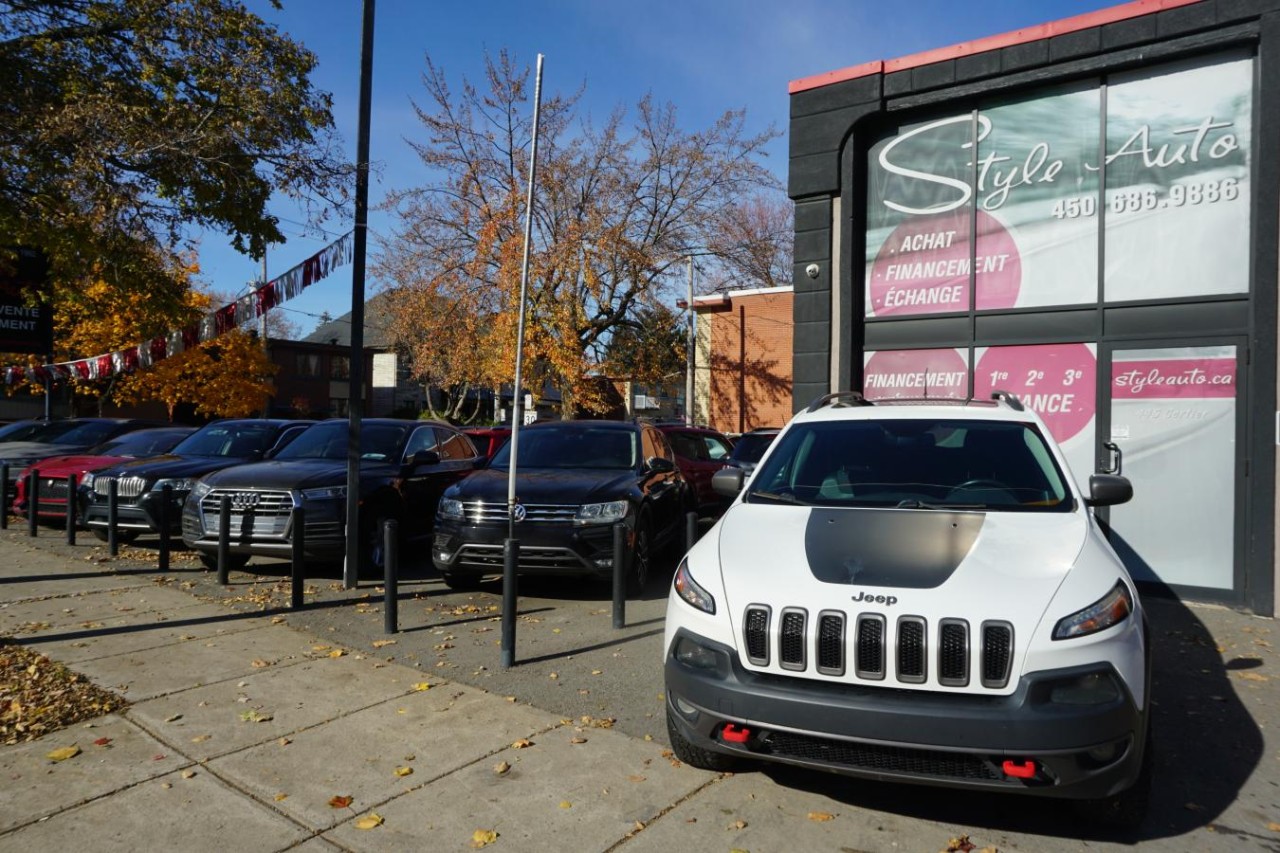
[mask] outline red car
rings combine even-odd
[[[676,456],[676,462],[683,476],[689,484],[696,501],[696,511],[703,516],[718,517],[727,506],[730,500],[714,491],[711,486],[712,474],[726,466],[733,444],[726,436],[710,428],[671,423],[661,423],[656,426],[667,438]]]
[[[39,461],[32,466],[39,472],[40,486],[38,520],[55,523],[66,519],[67,477],[74,473],[78,483],[86,472],[118,462],[122,458],[143,458],[166,453],[180,441],[195,431],[195,427],[161,427],[130,432],[95,446],[82,454],[50,457]],[[27,505],[26,490],[28,469],[22,471],[16,482],[16,496],[13,506],[16,513],[25,516]]]
[[[504,445],[511,435],[511,430],[507,427],[464,427],[461,431],[469,437],[479,452],[487,461]]]

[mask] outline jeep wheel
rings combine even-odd
[[[740,766],[741,761],[731,756],[703,749],[692,744],[680,733],[679,727],[673,716],[672,710],[667,708],[667,729],[673,753],[681,761],[695,768],[717,772],[731,772]]]
[[[1154,749],[1150,732],[1151,724],[1148,720],[1148,732],[1139,776],[1131,787],[1111,797],[1079,801],[1075,805],[1078,815],[1097,826],[1121,830],[1131,830],[1139,827],[1147,815],[1154,764]]]
[[[127,544],[136,540],[142,533],[136,530],[125,530],[117,529],[116,538],[118,544]],[[103,542],[109,542],[109,533],[107,529],[94,527],[90,529],[93,536],[97,539]]]
[[[653,544],[651,528],[647,516],[641,516],[635,529],[633,546],[630,557],[630,570],[627,575],[627,598],[637,598],[643,594],[648,583],[653,555]]]

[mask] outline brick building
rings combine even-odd
[[[697,297],[693,301],[696,319],[694,422],[728,433],[742,433],[758,427],[785,425],[792,412],[793,290],[791,286],[763,289],[750,289]]]

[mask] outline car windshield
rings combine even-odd
[[[209,424],[177,444],[170,452],[182,456],[204,456],[248,459],[263,454],[275,441],[277,430],[275,425],[265,422],[245,422],[223,423]]]
[[[77,424],[72,421],[27,421],[11,424],[0,430],[0,442],[21,441],[48,441],[74,428]]]
[[[730,459],[739,462],[755,463],[759,461],[778,434],[770,433],[758,434],[748,433],[741,436],[734,444]]]
[[[43,441],[48,441],[53,444],[91,446],[99,443],[126,428],[122,423],[110,421],[88,421],[86,422],[73,423],[72,428],[50,438],[42,434],[35,436],[32,440]]]
[[[596,428],[565,428],[548,427],[531,429],[520,433],[517,465],[521,468],[584,469],[632,469],[637,465],[638,453],[636,442],[638,433],[632,430],[606,427]],[[490,467],[501,468],[509,466],[511,442],[508,441],[494,456]]]
[[[90,455],[132,457],[142,457],[166,453],[191,432],[182,430],[159,429],[161,430],[142,430],[126,434],[100,444],[87,451]]]
[[[1013,511],[1069,511],[1074,507],[1064,477],[1039,430],[1030,423],[960,419],[903,419],[834,421],[800,424],[790,429],[768,461],[757,472],[746,494],[747,502],[793,504],[832,507],[897,507],[919,509],[963,509]]]
[[[348,423],[344,420],[312,425],[274,457],[279,460],[318,460],[341,461],[348,459]],[[363,423],[360,434],[361,458],[376,462],[399,461],[410,427],[405,425]]]

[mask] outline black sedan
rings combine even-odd
[[[689,489],[674,461],[674,455],[664,435],[651,424],[602,421],[565,421],[534,424],[520,431],[517,459],[515,534],[520,543],[519,573],[610,577],[613,571],[613,526],[620,522],[626,525],[631,568],[628,579],[629,595],[643,592],[656,551],[682,543],[685,512],[693,505]],[[457,589],[476,585],[484,574],[502,572],[503,542],[508,534],[508,480],[512,442],[505,444],[486,467],[448,490],[441,501],[436,517],[432,556],[447,585]]]
[[[172,500],[168,515],[171,532],[178,532],[181,507],[196,478],[215,470],[262,459],[282,448],[304,431],[313,422],[267,419],[231,419],[210,423],[180,442],[168,454],[111,465],[85,475],[79,489],[84,523],[99,539],[106,540],[109,514],[108,503],[111,481],[117,484],[117,535],[123,542],[149,531],[158,531],[160,527],[162,489],[167,485],[171,487]]]
[[[209,563],[216,561],[222,496],[230,497],[229,530],[233,564],[240,567],[253,555],[288,558],[292,550],[291,510],[297,505],[305,510],[304,555],[323,562],[344,557],[349,424],[345,419],[318,423],[268,461],[211,473],[196,483],[182,514],[183,541]],[[397,519],[403,536],[429,532],[433,509],[447,487],[473,471],[483,460],[467,437],[448,424],[394,419],[362,419],[360,437],[361,548],[368,569],[382,564],[380,529],[384,520]]]

